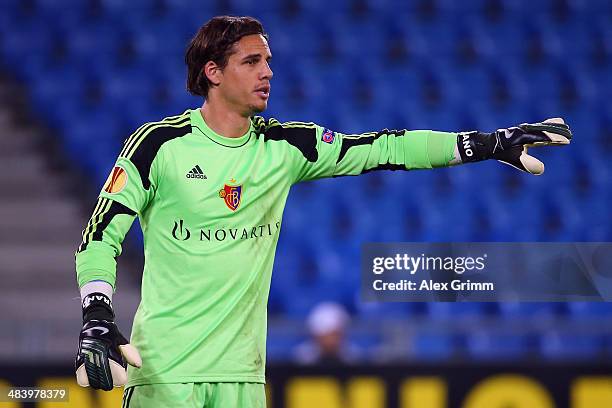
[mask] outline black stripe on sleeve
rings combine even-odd
[[[275,120],[271,120],[266,124],[259,121],[255,121],[256,127],[258,127],[258,135],[263,132],[264,136],[264,141],[273,140],[284,140],[299,150],[306,160],[310,162],[316,162],[318,158],[318,153],[316,148],[317,140],[316,129],[313,124],[304,124],[304,126],[294,125],[290,127],[285,127]]]
[[[175,125],[183,123],[185,121],[189,121],[189,116],[186,111],[184,114],[171,117],[168,117],[161,121],[157,122],[152,122],[146,123],[140,127],[133,133],[124,141],[124,146],[120,152],[120,156],[124,156],[138,143],[142,136],[149,132],[153,128],[162,125]]]
[[[104,231],[108,226],[114,217],[119,214],[126,214],[132,216],[136,216],[136,212],[135,212],[124,205],[116,201],[112,201],[110,206],[108,210],[104,213],[100,222],[96,224],[92,234],[91,234],[91,241],[102,241]],[[85,251],[90,241],[88,237],[90,234],[87,235],[78,250],[78,252]]]
[[[191,133],[191,126],[188,121],[185,126],[177,127],[168,126],[160,127],[150,132],[141,143],[133,154],[130,159],[137,169],[140,175],[143,187],[148,190],[150,186],[149,174],[152,163],[162,145],[170,140],[187,135]]]
[[[402,136],[405,134],[405,130],[392,130],[384,129],[371,136],[364,136],[356,138],[343,138],[340,153],[336,162],[337,165],[345,156],[350,148],[357,146],[371,144],[376,140],[381,137],[387,135]]]
[[[390,170],[394,171],[399,170],[407,170],[406,165],[402,164],[396,164],[386,163],[384,164],[380,164],[377,166],[373,167],[373,168],[362,171],[362,174],[368,173],[373,171],[384,170]]]

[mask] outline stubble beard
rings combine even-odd
[[[267,102],[262,105],[263,106],[253,105],[249,106],[249,109],[252,114],[256,114],[264,112],[267,108]]]

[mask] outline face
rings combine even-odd
[[[267,107],[270,91],[270,83],[273,73],[270,67],[271,53],[266,39],[262,36],[257,34],[244,37],[234,44],[232,53],[225,68],[217,70],[212,80],[219,85],[214,90],[227,104],[245,116],[264,111]]]
[[[343,339],[343,334],[342,330],[335,330],[330,332],[316,337],[316,340],[323,352],[328,355],[334,355],[338,353],[342,345]]]

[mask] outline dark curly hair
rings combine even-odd
[[[259,34],[268,39],[262,25],[257,19],[250,17],[216,16],[201,27],[190,42],[185,55],[185,61],[188,70],[187,89],[191,94],[206,98],[212,84],[203,72],[204,65],[209,61],[213,61],[222,68],[226,66],[232,51],[233,45],[243,37],[248,35]]]

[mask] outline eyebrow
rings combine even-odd
[[[261,56],[262,54],[257,53],[255,54],[250,54],[244,57],[242,60],[245,61],[250,59],[261,58]],[[265,59],[268,60],[268,61],[272,59],[272,56],[270,55]]]

